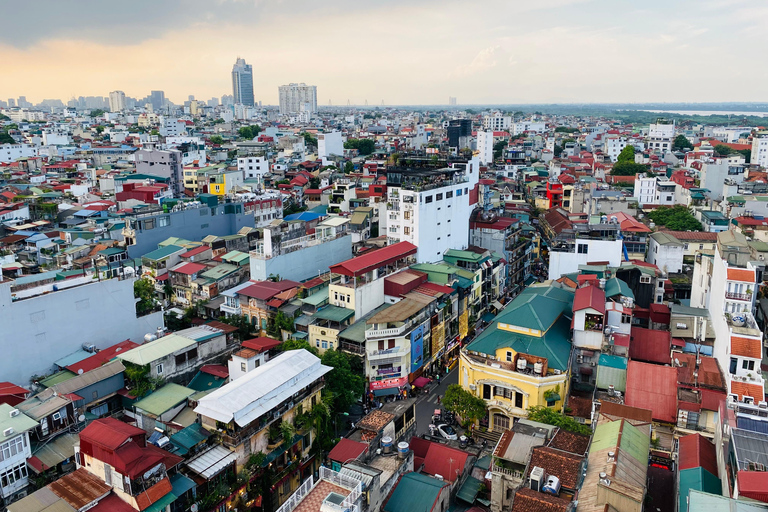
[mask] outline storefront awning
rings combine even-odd
[[[497,300],[496,300],[492,302],[493,307],[497,309],[498,311],[502,310],[504,306]]]
[[[399,388],[393,387],[395,388],[379,389],[373,390],[373,395],[377,397],[394,395],[398,395],[400,393]]]

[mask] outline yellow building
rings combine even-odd
[[[572,310],[574,292],[554,285],[528,287],[508,305],[476,339],[462,349],[459,365],[459,383],[467,390],[486,401],[488,408],[488,427],[492,430],[505,430],[512,427],[513,418],[527,417],[527,408],[542,405],[562,411],[568,391],[571,348],[569,316]]]

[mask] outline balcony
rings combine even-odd
[[[388,359],[392,358],[399,359],[411,352],[410,351],[410,347],[396,347],[389,349],[385,349],[374,351],[370,351],[368,354],[368,360],[372,363],[375,361],[379,361],[383,359]]]
[[[750,301],[751,303],[752,297],[752,293],[741,293],[729,292],[725,292],[726,299],[735,300]]]
[[[384,329],[369,329],[365,331],[366,340],[371,339],[385,337],[396,337],[400,336],[408,329],[411,324],[410,322],[407,322],[402,325],[403,326]]]
[[[235,315],[241,315],[241,308],[239,304],[236,306],[226,305],[228,304],[224,303],[220,305],[220,311],[221,311],[226,314]]]

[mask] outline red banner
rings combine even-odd
[[[400,387],[406,384],[408,381],[407,377],[401,377],[403,378],[387,379],[376,381],[372,381],[370,384],[370,390],[387,389],[395,387]]]

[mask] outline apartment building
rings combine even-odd
[[[136,170],[137,173],[160,177],[168,180],[169,187],[175,197],[180,197],[183,192],[184,186],[184,181],[182,155],[181,151],[175,150],[141,149],[135,152]]]
[[[655,123],[650,124],[646,141],[648,148],[651,152],[663,155],[671,151],[673,142],[675,137],[675,125],[673,121],[668,121],[660,119]]]
[[[487,131],[507,131],[512,125],[512,116],[505,115],[501,112],[494,112],[494,113],[483,116],[483,128]]]
[[[279,100],[280,114],[290,114],[304,112],[313,113],[317,111],[317,86],[309,86],[304,83],[289,83],[291,84],[279,86]]]
[[[0,404],[0,463],[0,496],[3,504],[7,505],[26,495],[26,490],[29,484],[29,472],[26,460],[32,456],[29,432],[38,427],[38,423],[10,405],[6,404]]]
[[[387,211],[382,225],[386,226],[386,235],[390,244],[407,241],[418,247],[417,262],[439,261],[447,249],[465,249],[469,243],[466,220],[470,217],[475,199],[470,198],[470,192],[474,193],[479,174],[479,159],[462,162],[449,162],[447,168],[417,167],[391,168],[387,170]],[[430,163],[425,159],[422,165],[426,166]]]

